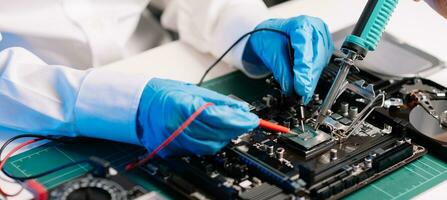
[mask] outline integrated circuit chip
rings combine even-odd
[[[282,135],[282,137],[284,137],[297,144],[305,148],[306,149],[310,149],[322,143],[331,139],[330,135],[320,130],[316,131],[312,128],[308,126],[306,126],[304,134],[301,129],[297,128],[291,130],[299,134],[290,134]]]

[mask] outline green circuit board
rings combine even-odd
[[[5,166],[7,171],[19,176],[29,176],[52,168],[60,165],[78,160],[83,160],[91,156],[96,156],[110,161],[117,169],[122,170],[125,165],[143,153],[145,149],[135,146],[103,141],[93,141],[88,143],[76,144],[61,144],[49,143],[12,157]],[[408,199],[415,196],[440,183],[447,180],[447,164],[433,156],[429,154],[419,159],[368,185],[362,189],[345,198],[348,199]],[[259,97],[255,95],[264,93],[264,81],[249,79],[240,72],[236,72],[231,74],[206,82],[204,86],[224,94],[233,94],[248,100],[253,100]],[[83,174],[88,170],[88,166],[84,165],[78,165],[46,176],[38,179],[46,188],[51,188]],[[158,187],[149,180],[145,178],[140,172],[136,171],[129,173],[124,173],[133,181],[149,190],[158,191],[166,197],[170,197],[169,193]]]

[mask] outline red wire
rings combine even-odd
[[[143,164],[147,162],[151,159],[160,151],[164,148],[171,142],[191,124],[203,111],[205,109],[210,106],[215,105],[212,103],[206,103],[197,110],[185,121],[162,143],[147,156],[144,158],[138,161],[128,164],[125,169],[127,170],[131,170],[138,166]]]
[[[197,110],[179,127],[162,143],[147,156],[145,158],[133,163],[131,163],[126,166],[126,170],[131,170],[138,166],[143,164],[150,160],[152,158],[160,151],[164,148],[170,143],[192,123],[206,108],[211,106],[215,104],[212,103],[206,103]],[[15,153],[22,148],[28,145],[43,139],[33,139],[22,143],[11,150],[0,163],[0,171],[4,166],[9,158]],[[19,194],[23,190],[23,186],[19,191],[13,194],[9,194],[4,191],[0,188],[0,194],[4,196],[15,196]]]
[[[32,139],[22,143],[19,145],[13,148],[5,157],[0,163],[0,170],[2,170],[8,159],[15,153],[22,148],[28,145],[43,139],[37,138],[39,139]],[[0,194],[7,197],[17,196],[23,189],[23,187],[17,192],[13,194],[9,194],[2,190],[0,186]]]

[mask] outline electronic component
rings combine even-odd
[[[59,186],[56,188],[49,190],[49,194],[50,199],[59,200],[70,200],[85,199],[106,200],[113,199],[117,200],[134,199],[140,198],[141,199],[165,199],[155,192],[149,192],[140,186],[134,184],[130,182],[124,177],[120,175],[116,175],[108,177],[95,177],[88,173],[87,175],[77,178]]]
[[[217,171],[222,181],[215,179],[213,185],[221,185],[231,180],[233,191],[232,196],[220,195],[226,198],[234,199],[247,197],[242,195],[249,188],[244,180],[250,180],[254,178],[266,186],[273,185],[281,190],[273,189],[266,189],[264,195],[278,195],[287,199],[291,196],[307,199],[337,199],[420,157],[426,152],[425,148],[412,142],[405,136],[417,134],[417,130],[411,129],[410,121],[404,122],[409,118],[402,115],[398,118],[382,114],[392,113],[397,109],[409,109],[407,116],[411,113],[412,109],[418,107],[411,92],[404,94],[401,90],[403,85],[413,85],[410,80],[375,84],[366,84],[366,82],[380,82],[381,79],[363,71],[348,76],[350,83],[344,86],[344,91],[340,93],[331,113],[323,122],[317,132],[312,127],[315,122],[315,111],[321,104],[320,96],[327,93],[327,88],[333,80],[326,75],[335,71],[336,66],[330,65],[323,74],[317,89],[317,100],[313,99],[305,108],[305,131],[301,130],[299,111],[300,105],[298,100],[281,94],[277,84],[270,77],[268,83],[271,89],[254,101],[250,103],[252,112],[263,118],[275,123],[288,127],[298,134],[279,134],[273,131],[257,129],[243,135],[236,139],[216,156],[212,157],[201,157],[201,165],[207,163],[213,166],[205,168],[211,171]],[[247,166],[244,171],[235,176],[231,173],[225,172],[226,168],[217,167],[214,158],[226,155],[226,160],[233,164]],[[204,168],[191,170],[189,167],[174,175],[184,178],[183,180],[198,179],[184,174],[203,174],[202,178],[208,176]],[[206,197],[214,197],[216,190],[203,189],[200,183],[196,183],[195,194],[199,193]],[[427,97],[439,100],[444,92],[443,88],[435,87],[437,93],[431,93]],[[182,159],[183,166],[193,164],[189,161],[195,158]],[[258,192],[264,186],[252,190]],[[318,141],[318,137],[324,138]],[[181,166],[178,162],[175,166]],[[413,103],[412,108],[408,106]]]
[[[333,104],[336,111],[330,114],[316,132],[312,127],[315,121],[314,111],[320,104],[314,100],[304,107],[306,113],[303,132],[300,123],[300,100],[280,94],[278,84],[270,80],[267,84],[271,88],[251,104],[251,111],[272,123],[290,128],[295,134],[281,134],[276,131],[258,128],[235,139],[215,156],[188,156],[170,160],[157,159],[142,167],[149,177],[157,180],[186,198],[193,199],[206,199],[210,198],[225,199],[289,199],[293,198],[314,199],[337,199],[420,157],[426,152],[425,148],[414,143],[404,136],[412,129],[403,130],[406,125],[395,124],[396,118],[381,115],[382,110],[391,110],[395,107],[406,107],[399,99],[403,99],[397,88],[384,85],[394,89],[376,93],[380,88],[375,89],[361,80],[354,80],[339,96],[339,103]],[[317,86],[317,91],[324,91],[330,80]],[[244,100],[232,94],[233,99]],[[385,101],[389,106],[385,107]],[[398,89],[400,84],[396,83]]]
[[[304,133],[300,130],[297,130],[298,134],[296,135],[283,135],[279,138],[279,142],[280,142],[295,150],[299,155],[305,158],[309,158],[317,155],[320,151],[328,149],[335,142],[331,140],[331,136],[328,134],[319,130],[320,131],[316,131],[312,128],[305,125],[306,129]],[[313,148],[317,146],[320,148]]]
[[[86,200],[90,199],[99,200],[127,200],[136,199],[159,200],[165,199],[165,197],[154,191],[149,191],[142,187],[132,182],[125,176],[119,173],[114,168],[110,167],[108,162],[97,158],[91,158],[92,161],[98,162],[98,165],[94,165],[94,169],[81,176],[68,180],[64,183],[50,188],[46,188],[36,180],[32,180],[25,182],[28,190],[34,194],[36,199],[41,200],[75,200],[82,199]]]
[[[395,96],[389,103],[388,115],[401,119],[408,119],[410,125],[409,129],[416,130],[410,133],[418,142],[431,147],[431,152],[439,156],[447,159],[445,152],[447,149],[447,128],[446,124],[447,106],[447,89],[431,81],[419,78],[409,78],[403,80],[396,84],[393,95]]]
[[[318,145],[331,139],[330,135],[321,131],[316,131],[314,130],[310,127],[306,126],[305,128],[305,132],[300,131],[302,130],[297,131],[298,134],[292,134],[282,135],[282,137],[286,138],[291,141],[292,141],[300,146],[304,147],[306,149],[310,149]]]
[[[188,156],[166,159],[155,157],[147,163],[139,167],[144,173],[145,178],[165,187],[175,197],[190,199],[338,199],[360,188],[418,158],[426,153],[426,148],[413,142],[408,136],[417,134],[417,129],[413,129],[408,117],[417,108],[424,112],[428,112],[423,108],[419,108],[418,99],[413,96],[414,92],[405,93],[401,90],[403,85],[412,85],[414,79],[391,83],[368,85],[366,81],[381,79],[361,70],[358,74],[349,75],[350,84],[346,86],[344,92],[339,94],[333,110],[316,132],[312,127],[315,123],[315,112],[321,104],[320,95],[326,94],[328,86],[331,82],[330,78],[321,80],[317,88],[317,95],[308,105],[301,106],[298,99],[281,94],[277,84],[270,79],[266,85],[270,88],[250,102],[250,111],[272,123],[284,126],[297,134],[281,134],[276,131],[258,128],[239,136],[214,156]],[[443,101],[438,94],[428,93],[433,109],[437,110],[436,101]],[[331,64],[324,73],[323,77],[335,69]],[[392,117],[393,112],[402,112],[400,117]],[[233,94],[231,98],[247,101]],[[305,110],[304,117],[300,116],[301,108]],[[305,119],[302,127],[299,119]],[[408,111],[406,116],[402,114],[403,110]],[[443,112],[438,112],[441,120]],[[436,86],[442,94],[443,89]]]
[[[427,110],[423,108],[423,106],[418,105],[410,111],[409,119],[412,126],[416,128],[419,132],[423,133],[427,136],[442,143],[447,145],[447,127],[440,122],[446,117],[440,115],[440,119],[437,119],[431,116],[431,115]],[[439,113],[445,113],[447,110],[447,101],[442,100],[440,101],[431,101],[430,106],[435,110],[442,111]]]
[[[386,25],[397,4],[398,0],[369,0],[362,13],[351,35],[347,36],[341,48],[344,55],[341,57],[336,59],[336,62],[340,67],[334,81],[331,86],[328,92],[320,110],[320,115],[317,117],[315,125],[316,130],[329,114],[329,111],[336,100],[341,91],[343,91],[343,86],[346,85],[346,78],[351,67],[355,67],[354,64],[355,61],[364,59],[368,51],[374,51],[384,31]]]
[[[354,106],[352,106],[349,108],[348,115],[351,120],[354,120],[358,114],[358,107]]]
[[[298,118],[300,122],[300,126],[303,133],[307,132],[305,131],[306,127],[304,126],[305,114],[304,101],[302,97],[299,101],[299,114]],[[318,97],[317,95],[317,99],[318,101]]]

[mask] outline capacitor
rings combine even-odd
[[[305,119],[305,111],[304,100],[302,97],[299,102],[299,115],[298,117],[299,119],[302,132],[305,133],[304,121]]]
[[[364,162],[366,167],[368,168],[372,168],[372,158],[368,156],[369,157],[366,157],[364,161],[366,162]]]
[[[333,161],[339,159],[337,157],[337,153],[338,153],[337,149],[330,149],[329,156],[330,154],[330,160]]]
[[[340,111],[343,116],[348,117],[349,113],[348,115],[349,111],[349,103],[345,102],[342,102],[340,105]]]
[[[349,110],[348,114],[350,119],[352,120],[355,119],[358,114],[358,107],[354,106],[351,106],[349,109]]]
[[[252,181],[255,185],[261,185],[262,183],[262,182],[259,178],[255,177],[254,178],[253,176]]]
[[[276,152],[276,156],[278,160],[282,160],[284,157],[284,155],[285,149],[281,147],[277,148]]]
[[[274,147],[270,145],[268,146],[267,147],[267,152],[269,156],[273,156],[274,154]]]
[[[254,146],[261,151],[266,152],[267,150],[267,149],[266,145],[260,143],[256,143],[252,146]]]
[[[359,164],[354,164],[353,167],[353,172],[359,172],[361,169]]]
[[[300,124],[300,122],[298,118],[295,117],[291,119],[291,126],[296,127],[298,127]]]

